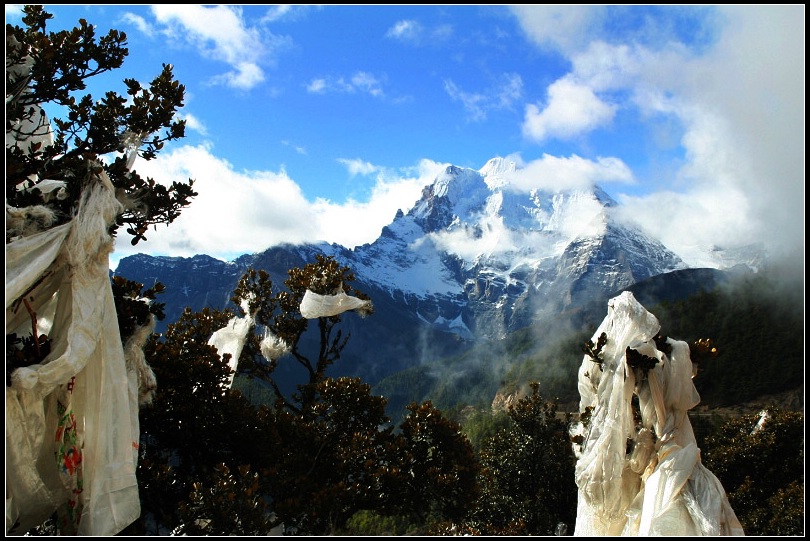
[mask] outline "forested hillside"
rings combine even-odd
[[[695,384],[701,396],[701,405],[705,407],[729,406],[803,387],[804,376],[804,348],[803,286],[800,280],[786,278],[783,268],[773,267],[757,273],[743,273],[678,301],[665,301],[646,307],[659,319],[662,335],[689,342],[708,338],[717,349],[718,355],[700,362]],[[558,329],[525,328],[511,334],[501,342],[484,344],[460,355],[410,369],[380,382],[374,390],[390,399],[392,413],[409,401],[429,398],[442,408],[457,411],[466,406],[488,409],[497,393],[508,396],[525,390],[528,382],[537,381],[543,394],[557,399],[571,411],[579,399],[576,374],[582,359],[582,344],[590,338],[606,312],[607,304],[603,302],[600,307],[577,317],[582,324],[562,334]],[[629,289],[643,299],[645,283],[640,283]]]
[[[802,289],[795,289],[787,296],[766,274],[740,277],[729,292],[724,289],[698,294],[684,301],[659,305],[653,309],[662,323],[662,333],[689,341],[701,338],[711,338],[719,350],[719,357],[700,363],[695,383],[701,395],[703,404],[710,406],[726,406],[748,401],[760,396],[776,394],[804,386],[804,322]]]

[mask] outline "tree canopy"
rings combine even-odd
[[[110,229],[113,234],[121,227],[125,227],[133,245],[144,239],[149,226],[172,223],[197,194],[192,188],[193,180],[164,185],[149,177],[143,178],[132,168],[136,155],[145,160],[154,159],[167,142],[185,137],[185,121],[175,118],[183,104],[185,87],[174,78],[172,65],[164,64],[160,73],[146,86],[133,79],[123,79],[124,95],[108,90],[100,98],[84,92],[90,78],[120,68],[128,54],[126,34],[115,29],[99,37],[94,26],[82,18],[72,30],[47,32],[47,22],[53,17],[39,5],[25,5],[23,27],[6,24],[6,204],[18,208],[43,205],[51,210],[47,226],[68,222],[75,214],[89,171],[102,169],[111,180],[123,209]],[[50,188],[54,179],[62,184],[54,198]],[[44,105],[60,113],[58,117],[48,118]]]
[[[267,273],[249,269],[239,281],[232,299],[239,308],[233,311],[204,310],[195,314],[187,309],[177,324],[170,324],[165,335],[152,335],[144,351],[159,383],[152,406],[142,409],[139,473],[144,514],[126,533],[240,534],[257,536],[278,527],[285,533],[326,535],[344,531],[352,517],[365,511],[406,519],[409,524],[425,525],[444,517],[463,518],[477,495],[477,459],[461,427],[427,402],[408,406],[409,414],[399,427],[385,414],[386,398],[372,395],[370,385],[354,377],[328,377],[325,369],[339,360],[348,338],[340,330],[343,315],[329,315],[310,320],[302,317],[299,308],[307,290],[332,294],[338,290],[364,298],[365,294],[352,288],[353,274],[330,257],[318,257],[315,262],[290,270],[284,288],[276,291]],[[231,381],[229,359],[208,343],[209,336],[239,317],[252,317],[255,324],[242,349],[236,369],[238,377],[272,389],[271,398],[262,404],[252,405]],[[280,362],[303,366],[302,378],[294,391],[286,393],[273,379]],[[271,335],[286,343],[285,355],[267,358],[261,345]],[[315,348],[302,346],[302,336],[309,331],[317,336]]]
[[[184,121],[175,119],[186,92],[168,65],[146,86],[133,79],[123,79],[122,94],[110,90],[98,97],[86,92],[92,78],[119,68],[128,54],[125,34],[114,29],[102,36],[83,18],[74,29],[52,32],[46,28],[52,16],[40,5],[25,5],[22,26],[6,24],[6,289],[7,453],[10,457],[7,473],[7,531],[22,532],[56,511],[65,534],[116,534],[140,513],[134,458],[138,442],[138,407],[154,390],[154,378],[140,350],[154,317],[162,317],[161,305],[148,303],[161,291],[158,285],[141,293],[142,285],[109,280],[109,258],[118,229],[124,227],[133,245],[143,240],[148,227],[172,223],[195,195],[192,181],[166,184],[140,176],[134,168],[137,158],[153,160],[167,142],[184,137]]]
[[[531,393],[519,400],[508,408],[509,424],[484,440],[480,452],[481,468],[479,478],[481,492],[471,509],[461,520],[445,523],[437,533],[449,534],[500,535],[564,535],[573,531],[576,514],[577,489],[574,479],[575,460],[569,438],[568,427],[571,420],[570,415],[558,416],[556,401],[546,401],[540,393],[538,382],[530,382]]]
[[[804,420],[802,412],[788,411],[775,407],[768,407],[756,414],[748,414],[728,420],[707,437],[704,448],[703,461],[721,480],[728,494],[729,501],[737,514],[747,535],[786,536],[804,534]]]

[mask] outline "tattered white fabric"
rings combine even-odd
[[[255,321],[255,313],[251,314],[249,310],[250,299],[242,299],[241,304],[242,309],[247,315],[244,317],[238,317],[231,318],[226,326],[214,332],[207,343],[215,347],[222,358],[225,354],[230,354],[229,365],[232,372],[229,378],[229,386],[232,385],[234,376],[238,365],[238,361],[247,338],[249,332],[254,325]]]
[[[124,345],[124,350],[128,375],[130,383],[131,402],[136,400],[140,406],[152,403],[157,385],[156,377],[151,367],[147,364],[143,348],[148,338],[154,331],[156,324],[155,317],[151,314],[146,324],[136,329]],[[134,426],[139,426],[137,415],[133,421]],[[145,303],[149,303],[149,299],[141,299]]]
[[[289,346],[279,337],[266,328],[260,345],[260,350],[262,354],[268,361],[277,359],[289,351]]]
[[[229,386],[232,384],[235,372],[237,368],[239,357],[247,339],[247,335],[254,323],[253,318],[249,316],[244,317],[235,317],[230,320],[226,326],[214,332],[207,343],[215,347],[221,357],[229,353],[230,357],[228,364],[232,372],[229,377]]]
[[[309,290],[306,291],[302,299],[299,309],[302,316],[307,319],[335,316],[347,311],[366,308],[370,305],[370,301],[347,295],[340,287],[338,293],[331,295],[321,295]]]
[[[590,421],[575,426],[571,433],[583,439],[573,447],[577,458],[576,481],[579,491],[575,536],[627,535],[745,535],[719,480],[702,464],[687,412],[700,402],[692,380],[692,364],[686,342],[667,339],[672,349],[670,356],[658,349],[653,339],[660,329],[658,321],[627,291],[608,302],[608,314],[593,336],[594,345],[603,331],[608,338],[601,355],[601,365],[585,354],[579,372],[580,414],[590,413]],[[659,361],[648,371],[633,370],[627,363],[626,354],[627,347]],[[631,402],[634,394],[638,395],[641,418],[640,426],[635,423]],[[627,440],[633,440],[632,451],[627,453]]]
[[[58,511],[62,533],[82,535],[115,535],[141,515],[136,473],[138,439],[137,404],[130,396],[130,385],[109,277],[109,257],[114,241],[106,231],[120,209],[109,178],[103,173],[90,177],[73,222],[32,235],[19,238],[6,245],[6,333],[30,334],[32,320],[22,302],[23,295],[36,314],[53,314],[50,331],[51,351],[41,364],[17,369],[12,375],[12,385],[6,389],[6,534],[22,534]]]

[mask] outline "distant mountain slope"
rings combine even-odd
[[[701,396],[700,411],[772,400],[767,397],[803,395],[804,373],[804,321],[801,282],[786,287],[777,274],[768,270],[757,273],[708,269],[684,269],[654,277],[627,288],[659,319],[662,334],[688,342],[709,337],[721,353],[718,357],[700,362],[696,386]],[[530,381],[539,381],[544,397],[558,399],[571,412],[578,404],[577,372],[583,357],[582,344],[590,338],[606,314],[608,300],[620,292],[615,292],[561,318],[557,324],[534,325],[511,333],[504,340],[479,344],[461,354],[418,366],[380,381],[373,390],[389,399],[390,411],[395,417],[407,403],[430,398],[438,407],[452,411],[470,405],[481,408],[504,407],[525,392]]]
[[[611,291],[664,272],[687,267],[679,257],[637,229],[613,220],[611,209],[616,203],[600,188],[554,192],[514,190],[509,178],[516,173],[515,163],[496,157],[478,171],[449,166],[423,193],[407,214],[399,212],[374,243],[361,246],[344,256],[359,277],[407,300],[423,320],[470,338],[501,338],[511,331],[554,315],[565,309],[586,302],[594,293]]]
[[[572,404],[578,401],[577,372],[582,359],[582,344],[589,339],[607,313],[607,300],[619,294],[621,290],[608,293],[600,293],[589,302],[561,313],[557,318],[549,319],[514,331],[502,340],[480,343],[465,351],[447,358],[419,365],[380,381],[374,391],[388,397],[392,413],[401,410],[407,403],[429,398],[441,408],[452,408],[462,405],[488,406],[497,395],[505,396],[524,386],[531,380],[539,381],[544,395]],[[662,303],[683,301],[699,293],[715,291],[729,282],[736,274],[714,269],[681,269],[649,278],[626,288],[645,306],[657,307]]]
[[[678,256],[640,230],[613,217],[614,201],[598,187],[555,192],[518,190],[512,181],[519,172],[514,163],[497,157],[478,170],[450,166],[428,185],[407,213],[400,211],[374,242],[350,250],[336,244],[281,245],[225,263],[202,254],[189,258],[136,255],[121,259],[115,273],[150,286],[159,281],[167,287],[158,300],[166,304],[166,319],[158,327],[158,333],[178,318],[184,309],[225,308],[239,279],[248,268],[267,270],[277,288],[282,288],[288,270],[314,261],[316,253],[330,256],[353,270],[358,279],[352,286],[370,295],[375,306],[375,315],[361,320],[352,313],[344,317],[345,331],[352,336],[339,363],[333,367],[335,374],[359,376],[373,384],[391,375],[441,359],[501,346],[511,334],[529,328],[547,330],[532,339],[539,346],[548,346],[549,337],[560,337],[579,327],[596,312],[603,318],[605,298],[621,289],[638,287],[639,295],[674,296],[678,298],[702,284],[721,278],[713,269],[688,269]],[[659,287],[653,279],[668,275]]]

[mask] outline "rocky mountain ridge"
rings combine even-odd
[[[150,287],[156,281],[164,284],[167,292],[158,299],[166,304],[166,324],[175,321],[185,308],[225,308],[239,277],[249,268],[266,270],[278,287],[282,287],[288,270],[314,261],[316,253],[331,256],[358,276],[353,286],[371,296],[376,314],[360,322],[348,315],[344,322],[353,337],[343,361],[345,369],[374,381],[408,367],[460,351],[480,341],[499,340],[518,329],[558,319],[612,293],[651,277],[688,268],[677,255],[633,225],[619,222],[611,212],[617,203],[598,187],[555,192],[518,190],[512,181],[519,172],[514,162],[495,157],[479,170],[449,166],[428,185],[408,212],[399,211],[374,242],[350,249],[334,244],[321,243],[274,246],[261,253],[244,255],[227,263],[202,254],[189,258],[138,255],[122,258],[115,273]],[[365,345],[374,342],[373,351]]]

